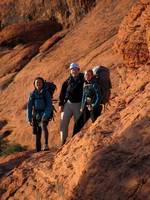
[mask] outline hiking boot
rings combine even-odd
[[[45,144],[44,151],[48,151],[49,149],[49,148],[48,144]]]
[[[36,152],[40,152],[42,150],[40,149],[36,149]]]

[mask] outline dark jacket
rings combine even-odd
[[[30,95],[28,102],[28,120],[31,122],[33,118],[33,109],[35,112],[39,112],[41,116],[40,115],[41,119],[48,120],[51,114],[52,110],[52,103],[50,94],[47,90],[43,89],[39,92],[36,90],[33,91]]]
[[[96,80],[94,78],[89,82],[85,81],[83,89],[83,95],[82,99],[81,108],[82,108],[82,110],[87,103],[87,97],[90,97],[91,99],[91,104],[94,109],[97,109],[95,108],[99,107],[101,100],[102,96],[101,94],[100,87]]]
[[[82,73],[80,73],[78,77],[75,79],[71,76],[63,83],[60,94],[59,99],[59,106],[64,106],[64,105],[67,101],[68,100],[73,103],[77,103],[81,102],[82,98],[83,88],[84,78],[84,74]]]

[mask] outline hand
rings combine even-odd
[[[64,108],[63,106],[59,106],[59,111],[60,113],[63,112]]]
[[[80,112],[83,112],[83,108],[80,108]]]
[[[88,110],[91,111],[93,110],[92,104],[88,105],[87,106]]]
[[[91,108],[94,108],[94,104],[90,105],[93,107]]]
[[[33,126],[33,125],[32,121],[30,121],[27,123],[31,126]]]

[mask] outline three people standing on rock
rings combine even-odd
[[[91,116],[92,122],[94,122],[100,114],[102,109],[100,105],[101,95],[99,87],[94,79],[93,73],[92,69],[85,72],[85,76],[80,71],[79,65],[75,63],[71,63],[69,67],[70,71],[69,77],[63,82],[60,93],[59,98],[59,110],[61,114],[60,118],[60,131],[61,145],[65,144],[66,140],[68,136],[68,131],[69,123],[73,115],[75,124],[74,126],[73,135],[80,131],[80,130]],[[48,150],[48,131],[47,126],[51,115],[52,109],[52,100],[49,92],[45,89],[44,84],[44,79],[40,77],[37,77],[34,82],[35,90],[31,94],[28,101],[28,119],[29,123],[33,126],[33,132],[36,136],[36,150],[39,151],[41,150],[41,134],[43,131],[45,138],[45,146],[44,150]]]

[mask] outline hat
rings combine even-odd
[[[69,67],[71,71],[71,69],[79,69],[79,65],[76,63],[71,63]]]

